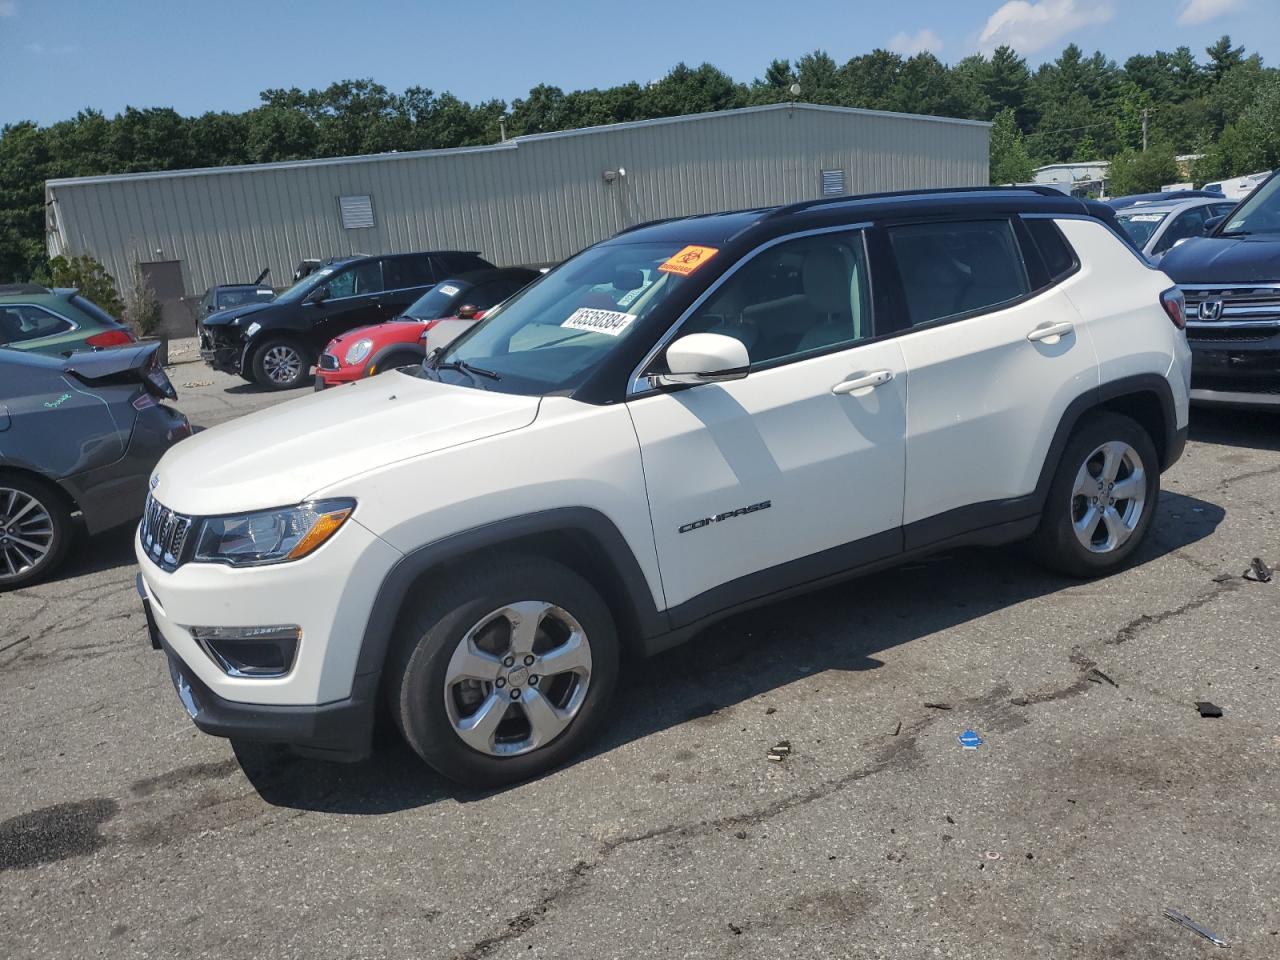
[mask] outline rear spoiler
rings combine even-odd
[[[65,358],[63,370],[86,383],[99,385],[140,383],[151,393],[162,399],[177,399],[176,391],[158,361],[159,342],[92,351],[77,351]]]

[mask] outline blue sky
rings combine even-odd
[[[396,91],[415,84],[474,100],[495,97],[510,101],[541,81],[568,89],[656,79],[677,62],[712,62],[741,81],[760,76],[772,57],[796,58],[819,47],[840,62],[881,45],[907,53],[929,48],[947,63],[1007,40],[1034,63],[1052,58],[1071,40],[1122,61],[1132,53],[1187,44],[1197,52],[1225,32],[1273,64],[1280,60],[1280,23],[1273,0],[921,0],[895,3],[854,0],[657,0],[647,3],[600,0],[474,0],[465,4],[398,0],[255,0],[0,0],[0,124],[24,118],[49,123],[91,106],[112,114],[127,106],[172,106],[184,113],[252,108],[262,88],[323,86],[337,79],[371,77]]]

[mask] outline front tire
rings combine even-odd
[[[613,618],[599,594],[581,576],[553,561],[529,558],[506,559],[471,565],[432,582],[430,593],[398,625],[388,665],[387,696],[391,712],[406,741],[422,759],[446,777],[471,786],[490,787],[524,780],[553,768],[579,752],[604,724],[618,673],[619,645]]]
[[[1085,417],[1069,439],[1051,484],[1040,523],[1030,542],[1032,555],[1045,566],[1072,577],[1088,578],[1106,575],[1122,567],[1143,542],[1153,520],[1160,490],[1160,466],[1154,443],[1143,427],[1129,417],[1100,410]]]
[[[0,591],[21,587],[41,579],[61,563],[72,543],[75,531],[67,504],[54,488],[40,481],[20,475],[0,473]]]
[[[300,386],[309,379],[314,360],[309,349],[292,337],[270,337],[262,342],[253,352],[251,363],[254,381],[270,390],[288,390]]]

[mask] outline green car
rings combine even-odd
[[[80,295],[76,289],[58,288],[52,290],[33,284],[0,285],[0,347],[28,351],[55,356],[78,350],[87,350],[124,345],[137,342],[130,330],[92,302]]]

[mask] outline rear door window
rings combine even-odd
[[[76,329],[76,325],[70,321],[43,308],[33,305],[0,305],[0,344],[9,344],[26,342],[66,333]]]
[[[413,255],[388,258],[383,261],[383,279],[386,290],[395,290],[427,286],[436,281],[430,258],[426,255]]]
[[[909,323],[913,327],[949,318],[990,310],[1020,298],[1030,292],[1027,272],[1009,220],[919,223],[888,227],[887,233],[903,286]]]

